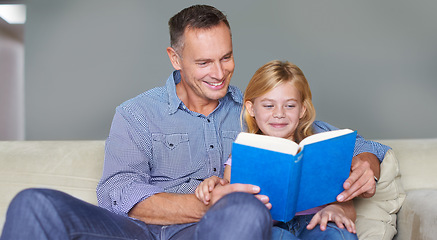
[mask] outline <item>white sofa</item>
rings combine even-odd
[[[392,147],[393,151],[389,152],[381,166],[382,175],[377,186],[377,194],[371,199],[356,199],[355,203],[357,210],[357,226],[360,239],[392,239],[397,232],[395,239],[435,239],[437,235],[437,230],[434,226],[437,222],[437,210],[434,206],[437,201],[437,139],[400,139],[396,140],[381,140],[381,142]],[[96,141],[4,141],[0,143],[0,230],[2,229],[7,208],[12,198],[22,189],[33,187],[53,188],[63,191],[93,204],[97,204],[95,188],[101,176],[104,153],[104,140]]]

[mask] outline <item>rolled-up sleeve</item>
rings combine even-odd
[[[354,152],[354,156],[355,156],[362,153],[367,152],[374,154],[379,160],[381,163],[386,153],[389,149],[392,149],[390,147],[374,141],[370,141],[365,139],[360,135],[358,133],[356,140]],[[313,127],[314,133],[316,133],[328,131],[337,130],[338,128],[331,125],[325,122],[320,121],[316,121],[313,123]]]
[[[161,188],[150,184],[151,179],[150,172],[150,166],[151,153],[147,151],[148,147],[147,146],[150,142],[144,141],[145,146],[139,146],[135,140],[137,138],[135,129],[129,123],[122,114],[122,109],[117,108],[112,124],[109,136],[106,141],[105,148],[105,159],[102,177],[97,187],[97,191],[98,205],[118,214],[126,215],[136,204],[153,195],[165,191]]]

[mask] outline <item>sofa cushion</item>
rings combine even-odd
[[[380,178],[376,187],[376,194],[371,198],[356,198],[354,202],[357,213],[357,218],[356,223],[358,239],[378,239],[391,240],[397,232],[396,229],[396,214],[399,210],[405,198],[405,195],[400,178],[400,173],[399,164],[394,154],[393,150],[389,150],[386,154],[384,159],[380,167]]]
[[[36,187],[41,188],[50,188],[62,191],[93,204],[97,204],[96,192],[96,186],[101,176],[103,167],[104,149],[104,140],[99,141],[13,141],[1,142],[0,147],[0,187],[1,191],[0,200],[0,231],[3,226],[6,211],[9,204],[13,197],[20,191],[24,189]]]
[[[420,189],[437,189],[437,173],[436,175],[437,163],[436,159],[437,153],[437,138],[432,139],[405,139],[383,140],[380,142],[386,145],[391,146],[396,154],[402,172],[402,176],[401,180],[405,191],[408,192],[411,190]]]

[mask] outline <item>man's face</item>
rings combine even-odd
[[[182,80],[179,87],[183,87],[184,91],[190,101],[194,100],[198,103],[207,104],[212,102],[216,103],[217,100],[225,96],[234,70],[234,64],[231,34],[229,28],[222,23],[209,29],[196,29],[186,28],[184,35],[184,45],[182,50],[179,54],[179,63],[178,67],[181,72]]]

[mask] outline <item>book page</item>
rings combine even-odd
[[[237,143],[249,146],[255,147],[272,151],[284,153],[294,155],[298,152],[299,147],[296,143],[287,139],[276,137],[264,135],[242,132],[236,137],[235,143]]]
[[[319,133],[309,136],[301,141],[299,145],[302,149],[304,145],[307,145],[313,143],[322,141],[340,136],[353,132],[351,129],[342,129],[338,130],[330,131]]]
[[[301,179],[298,197],[297,211],[301,211],[332,202],[336,201],[336,197],[344,190],[343,185],[345,180],[349,177],[352,158],[354,150],[357,133],[355,131],[343,130],[320,133],[321,137],[316,138],[326,140],[311,143],[303,146],[303,164],[301,174]],[[320,134],[310,136],[315,136]]]

